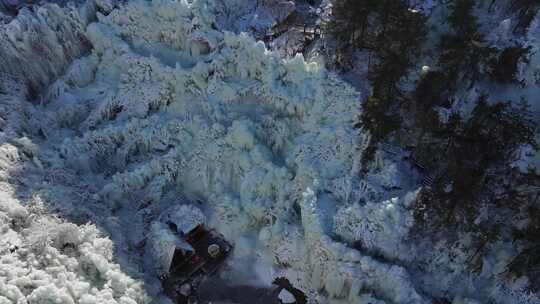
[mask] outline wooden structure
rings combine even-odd
[[[198,284],[207,277],[216,273],[223,264],[231,251],[232,247],[222,236],[214,230],[208,230],[201,224],[182,237],[193,248],[190,251],[180,247],[175,249],[171,261],[168,274],[161,277],[163,287],[168,296],[176,303],[189,303],[189,297],[195,295]],[[186,295],[186,285],[190,291]]]

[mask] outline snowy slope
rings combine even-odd
[[[150,299],[145,293],[143,284],[126,275],[119,265],[113,262],[113,243],[108,239],[101,236],[97,228],[92,225],[77,226],[46,214],[40,204],[34,204],[29,208],[25,208],[16,200],[14,189],[3,181],[1,186],[0,219],[0,231],[2,235],[0,241],[0,303],[61,303],[65,304],[76,303],[149,303]]]

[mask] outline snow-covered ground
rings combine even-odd
[[[236,247],[222,277],[238,284],[267,285],[277,276],[287,276],[295,286],[306,291],[312,303],[436,303],[434,299],[444,296],[458,303],[538,303],[537,299],[520,291],[525,282],[504,283],[493,275],[510,258],[507,247],[494,252],[481,278],[468,274],[460,261],[467,258],[459,249],[447,253],[448,244],[414,243],[408,237],[413,221],[410,205],[418,191],[418,178],[395,152],[377,152],[378,173],[360,179],[360,158],[370,135],[353,128],[359,113],[361,94],[319,64],[306,62],[302,56],[283,58],[249,35],[285,18],[292,1],[212,1],[135,0],[121,5],[109,0],[62,6],[51,4],[19,11],[18,16],[0,27],[0,303],[167,303],[157,279],[156,231],[172,207],[202,210],[200,220],[221,232]],[[187,220],[179,215],[174,219],[180,223]]]

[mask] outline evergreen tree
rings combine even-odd
[[[527,276],[530,281],[530,287],[531,291],[536,292],[540,291],[540,277],[538,274],[540,271],[540,205],[536,204],[539,196],[537,194],[533,199],[535,200],[531,206],[526,209],[529,221],[528,226],[522,231],[519,230],[515,231],[515,238],[525,243],[523,250],[512,259],[507,268],[510,274],[516,277]],[[540,177],[536,176],[537,184],[540,183]],[[530,199],[532,198],[526,197],[523,199]]]
[[[489,66],[490,66],[490,72],[489,72],[491,79],[497,82],[502,83],[513,83],[517,82],[517,74],[518,64],[520,60],[530,52],[530,48],[525,48],[517,46],[505,48],[497,57],[491,59]]]
[[[450,25],[452,30],[449,34],[443,36],[439,45],[439,49],[441,53],[439,61],[443,69],[447,71],[450,86],[456,86],[456,84],[465,81],[470,82],[471,86],[480,78],[482,67],[486,66],[490,61],[496,51],[485,43],[483,35],[477,31],[478,26],[476,18],[474,14],[475,0],[456,0],[450,6],[450,13],[447,20]]]
[[[340,45],[335,48],[338,57],[345,57],[355,50],[368,48],[372,39],[373,33],[372,29],[369,25],[370,17],[374,15],[378,10],[380,6],[379,0],[337,0],[333,5],[331,17],[325,28],[327,33]]]
[[[363,110],[361,116],[362,125],[370,131],[373,140],[377,142],[383,139],[389,134],[400,126],[400,120],[399,116],[387,114],[390,110],[391,104],[389,100],[381,99],[371,96],[363,102],[362,107]]]
[[[432,117],[429,113],[432,112],[434,107],[438,106],[449,105],[448,95],[449,95],[447,74],[439,71],[431,71],[421,77],[412,95],[413,110],[411,109],[414,115],[415,126],[423,132],[430,130],[434,131],[435,130]]]
[[[464,122],[455,114],[446,126],[447,144],[444,149],[438,149],[444,160],[440,165],[439,171],[444,173],[436,177],[432,189],[435,193],[429,208],[422,210],[420,218],[426,218],[426,212],[433,223],[441,221],[446,225],[455,224],[466,230],[475,227],[474,222],[482,205],[487,202],[480,199],[484,196],[492,197],[491,190],[500,186],[489,176],[504,176],[508,174],[509,164],[515,159],[515,154],[522,145],[530,145],[537,147],[535,139],[536,126],[527,104],[523,102],[517,106],[509,102],[489,103],[487,95],[482,95],[478,100],[470,118]],[[492,231],[498,227],[484,226],[485,233]],[[497,200],[491,198],[487,203],[496,204]]]
[[[476,33],[477,25],[477,19],[473,12],[475,5],[475,0],[456,0],[451,2],[450,9],[450,13],[447,20],[450,25],[455,32],[456,35],[464,37],[470,37]]]
[[[330,22],[326,25],[326,30],[338,45],[336,56],[340,58],[339,64],[349,64],[348,58],[356,51],[367,51],[373,55],[375,63],[370,67],[368,77],[371,83],[373,90],[372,96],[364,101],[362,107],[363,111],[360,125],[369,130],[372,135],[372,141],[368,150],[373,153],[365,153],[364,161],[368,161],[369,155],[372,156],[378,143],[391,133],[398,129],[402,120],[399,112],[400,104],[404,99],[400,87],[400,81],[406,76],[415,59],[420,55],[422,43],[426,34],[426,17],[422,14],[409,8],[409,1],[403,0],[338,0],[334,4]]]

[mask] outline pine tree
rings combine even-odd
[[[368,77],[373,88],[372,95],[363,102],[362,109],[361,126],[369,130],[372,135],[368,153],[364,153],[362,162],[367,163],[374,154],[378,143],[383,140],[390,134],[400,128],[402,119],[399,111],[400,105],[404,99],[400,87],[400,81],[407,76],[409,69],[420,54],[422,43],[426,34],[426,17],[420,13],[409,8],[408,1],[400,0],[369,0],[363,1],[345,0],[336,2],[333,12],[333,20],[329,24],[327,28],[333,37],[345,47],[336,47],[340,50],[338,56],[346,57],[358,50],[369,51],[375,58],[375,63],[369,67]]]
[[[441,146],[438,151],[444,161],[440,164],[443,174],[436,179],[432,188],[435,193],[432,197],[433,201],[421,213],[420,219],[428,213],[434,226],[447,225],[455,224],[460,225],[462,229],[469,230],[476,226],[474,222],[482,205],[487,202],[479,199],[483,196],[491,197],[491,191],[498,186],[496,180],[491,179],[489,175],[502,176],[509,174],[510,164],[514,159],[516,151],[523,145],[539,146],[535,139],[536,126],[528,105],[524,102],[517,106],[510,102],[499,102],[493,103],[488,100],[488,96],[484,94],[478,99],[469,119],[465,121],[461,120],[459,116],[453,115],[443,129],[445,135],[449,139],[443,150]],[[491,233],[496,228],[488,225],[484,227],[486,233]],[[495,205],[498,200],[490,199],[487,203]]]
[[[448,96],[448,82],[447,75],[440,71],[430,71],[421,77],[412,95],[412,100],[414,108],[412,111],[414,115],[415,126],[423,130],[429,129],[428,117],[429,117],[428,113],[433,110],[434,107],[439,106],[446,105],[449,103]]]
[[[475,5],[475,0],[457,0],[452,2],[450,6],[450,13],[447,20],[450,25],[455,32],[456,35],[464,37],[470,37],[476,33],[477,25],[477,19],[473,12]]]
[[[336,49],[338,57],[345,57],[353,51],[360,49],[369,48],[370,42],[373,38],[373,33],[369,23],[370,17],[374,15],[378,10],[380,6],[379,1],[375,0],[339,0],[334,3],[330,20],[326,25],[325,30],[339,45]]]
[[[443,36],[439,45],[439,49],[441,53],[439,61],[441,65],[448,75],[449,84],[452,88],[459,83],[465,81],[470,82],[471,86],[481,77],[481,68],[489,63],[495,53],[495,49],[487,45],[482,34],[478,32],[478,28],[477,19],[474,14],[475,0],[456,0],[450,7],[450,13],[447,20],[451,27],[451,32]]]
[[[517,82],[517,72],[519,61],[528,54],[531,48],[526,48],[515,46],[506,48],[496,57],[491,59],[489,65],[490,69],[489,74],[492,80],[501,83],[513,83]]]
[[[527,212],[529,220],[527,228],[522,231],[514,231],[516,239],[525,243],[523,250],[513,258],[511,262],[507,265],[507,269],[511,275],[516,277],[527,276],[530,281],[530,288],[532,292],[536,292],[540,291],[540,277],[538,274],[540,271],[540,205],[532,203],[533,205],[527,208]],[[533,199],[538,200],[538,195]]]

